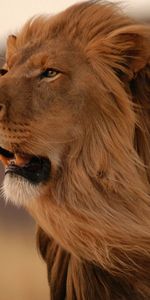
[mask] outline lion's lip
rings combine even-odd
[[[0,159],[4,165],[6,167],[10,165],[10,164],[14,164],[21,167],[22,166],[26,165],[30,161],[32,156],[28,154],[22,153],[14,153],[7,150],[1,147],[0,148]]]
[[[51,166],[49,159],[41,156],[31,156],[30,154],[22,153],[13,153],[5,149],[0,147],[0,158],[5,167],[5,176],[6,174],[17,175],[23,177],[29,181],[35,184],[46,181],[48,180],[50,176]]]

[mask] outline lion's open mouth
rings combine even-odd
[[[17,175],[23,177],[32,183],[37,184],[41,182],[44,182],[48,180],[50,176],[51,166],[49,159],[44,157],[38,156],[32,156],[28,154],[22,153],[13,153],[7,150],[0,147],[0,158],[5,167],[5,176],[6,174]]]

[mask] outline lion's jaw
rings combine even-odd
[[[14,150],[14,154],[12,152],[5,153],[14,156],[14,158],[9,158],[2,155],[2,160],[4,164],[5,170],[5,174],[3,184],[1,189],[5,199],[14,203],[15,205],[27,207],[31,202],[45,196],[49,192],[52,178],[60,167],[61,163],[60,159],[62,147],[58,146],[49,145],[47,140],[45,139],[46,143],[47,141],[48,150],[42,145],[35,150],[31,147],[29,138],[29,149],[27,143],[23,145],[18,143],[16,149],[20,150],[20,154],[16,154],[13,142],[9,144],[13,146],[8,148],[7,143],[0,143],[5,148],[0,148],[1,152],[7,151],[3,149],[9,149]],[[30,153],[25,156],[21,153]],[[32,151],[34,155],[31,155]]]
[[[38,198],[42,195],[43,191],[43,189],[42,185],[36,186],[35,186],[26,180],[21,177],[17,177],[8,175],[6,175],[3,182],[2,191],[6,201],[11,201],[17,206],[27,206],[29,203],[30,202]]]
[[[7,167],[5,167],[5,175],[3,183],[1,190],[3,195],[6,200],[6,201],[10,201],[16,204],[14,205],[27,207],[30,203],[42,197],[43,197],[50,192],[51,184],[52,177],[56,175],[55,174],[59,168],[61,163],[60,162],[59,154],[56,149],[55,155],[51,150],[47,159],[47,164],[44,168],[45,174],[45,178],[44,180],[39,173],[40,178],[41,177],[38,181],[35,174],[34,181],[30,178],[26,178],[14,172],[7,172]]]

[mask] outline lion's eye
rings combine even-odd
[[[50,68],[48,69],[46,69],[43,73],[42,71],[41,77],[44,78],[53,78],[57,76],[59,73],[60,75],[60,72],[54,69]]]
[[[8,71],[5,69],[0,69],[0,76],[1,76],[5,75]]]

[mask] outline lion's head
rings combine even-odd
[[[131,299],[125,294],[128,290],[133,291],[134,299],[148,299],[138,295],[150,296],[150,291],[148,283],[150,272],[145,267],[150,265],[150,217],[149,179],[150,133],[149,108],[150,87],[148,83],[150,79],[150,32],[147,26],[136,23],[120,13],[115,7],[109,4],[100,4],[96,1],[77,4],[56,16],[48,17],[37,17],[29,21],[17,35],[8,37],[5,67],[1,70],[0,87],[0,136],[1,155],[6,167],[3,189],[6,197],[11,199],[17,204],[24,205],[36,219],[47,235],[51,237],[75,259],[87,261],[110,275],[120,277],[123,282],[115,299]],[[87,298],[85,290],[78,299],[110,299],[111,289],[108,279],[107,289],[103,289],[103,298]],[[72,295],[74,288],[68,290],[67,295]],[[76,278],[68,283],[75,286]],[[75,268],[78,274],[78,263]],[[125,293],[122,291],[126,283]]]

